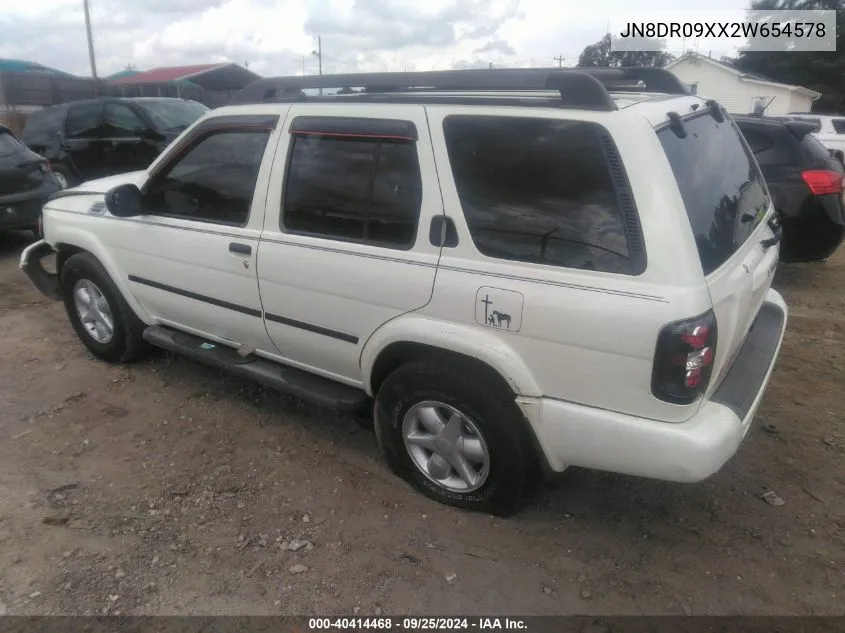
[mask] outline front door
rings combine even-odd
[[[277,116],[222,116],[210,119],[193,130],[172,153],[173,161],[165,159],[154,169],[142,190],[148,213],[128,220],[116,219],[115,228],[107,233],[111,251],[119,261],[119,266],[128,279],[131,291],[140,303],[159,323],[240,347],[263,350],[272,349],[262,319],[255,264],[264,211],[264,197],[253,192],[266,190],[270,160],[264,161],[265,153],[272,154]]]
[[[116,174],[145,169],[150,165],[157,155],[157,151],[150,135],[152,131],[148,125],[129,104],[117,102],[110,102],[105,105],[103,117],[103,151],[109,173]]]
[[[360,357],[364,344],[379,326],[398,316],[425,306],[431,298],[440,248],[428,239],[433,218],[444,214],[423,106],[383,106],[374,119],[372,108],[349,103],[339,118],[337,105],[291,105],[275,156],[264,228],[258,258],[258,274],[267,330],[286,362],[350,384],[361,384]]]

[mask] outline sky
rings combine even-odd
[[[574,65],[583,48],[603,37],[612,19],[615,26],[627,15],[640,20],[646,9],[651,20],[677,14],[678,0],[452,0],[89,0],[98,74],[104,76],[130,66],[140,70],[169,65],[236,62],[266,76],[317,73],[317,37],[322,38],[323,72],[392,71],[498,66],[557,66],[556,57],[563,56],[563,65]],[[78,75],[90,75],[82,0],[0,0],[0,57],[26,59]],[[749,0],[710,0],[706,3],[714,18],[747,8]],[[733,52],[729,43],[723,51],[713,51],[713,56]],[[691,46],[675,42],[674,47]]]

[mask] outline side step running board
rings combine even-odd
[[[232,348],[207,341],[199,337],[162,326],[149,326],[143,333],[143,338],[153,345],[239,376],[250,379],[293,396],[308,400],[324,406],[343,411],[360,411],[368,405],[368,395],[361,390],[297,369],[252,356],[242,357]]]

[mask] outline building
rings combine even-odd
[[[707,56],[692,52],[688,52],[668,64],[665,68],[674,74],[695,94],[717,100],[730,112],[736,114],[745,114],[752,113],[764,107],[767,115],[791,113],[810,112],[813,102],[821,97],[821,93],[816,92],[805,87],[781,83],[760,75],[741,71],[734,67],[731,59],[723,58],[718,61]]]
[[[227,104],[237,92],[261,76],[239,65],[228,63],[167,67],[161,67],[142,72],[125,72],[107,79],[108,84],[118,88],[122,96],[157,97],[172,97],[192,99],[213,107]]]
[[[15,133],[20,133],[30,113],[45,106],[72,100],[89,98],[102,93],[101,88],[93,79],[79,77],[27,60],[0,58],[0,123],[9,126]]]

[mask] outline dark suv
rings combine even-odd
[[[100,98],[90,100],[65,103],[34,112],[29,117],[21,139],[29,148],[50,160],[56,175],[64,186],[73,186],[82,182],[125,172],[145,169],[174,138],[209,109],[196,101],[172,98]]]
[[[61,188],[51,171],[49,162],[43,157],[26,148],[7,127],[0,125],[0,238],[6,229],[35,229],[43,206],[49,196]]]
[[[845,237],[845,205],[843,201],[843,186],[845,182],[845,168],[812,134],[815,128],[812,123],[795,120],[782,120],[760,116],[733,116],[753,152],[768,184],[783,230],[780,259],[785,262],[803,262],[823,260],[837,249]]]

